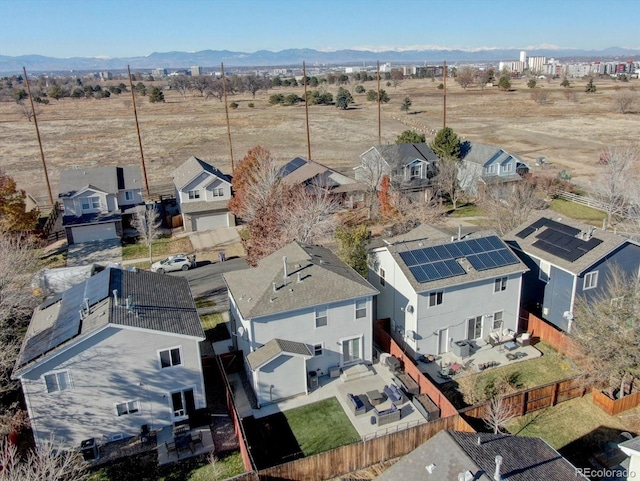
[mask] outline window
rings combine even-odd
[[[513,170],[513,163],[509,162],[503,166],[503,170],[505,173],[512,172]]]
[[[486,174],[495,174],[496,172],[496,165],[494,164],[487,166],[485,170],[486,170]]]
[[[499,311],[494,313],[492,328],[494,330],[501,329],[503,322],[503,311]]]
[[[124,416],[122,415],[132,414],[136,413],[140,411],[139,400],[134,400],[132,401],[128,401],[116,404],[116,411],[118,416]]]
[[[384,269],[380,268],[379,271],[379,275],[380,277],[379,282],[380,280],[380,285],[384,287],[385,285],[385,273]]]
[[[316,328],[318,327],[322,327],[327,325],[327,310],[326,306],[321,308],[317,308],[315,314],[315,322]]]
[[[193,190],[188,192],[189,198],[190,200],[199,199],[200,197],[200,195],[199,190]]]
[[[124,194],[125,194],[125,200],[128,201],[133,201],[134,195],[132,191],[127,190]]]
[[[44,376],[44,380],[46,385],[47,391],[49,393],[57,392],[66,390],[71,389],[71,382],[70,378],[69,371],[61,371],[54,373],[48,374]]]
[[[89,197],[83,198],[81,200],[82,206],[82,210],[92,210],[99,209],[100,207],[100,198],[97,196],[93,196]]]
[[[160,354],[161,368],[165,368],[180,365],[182,364],[181,359],[181,352],[179,347],[158,352]]]
[[[418,163],[416,164],[411,165],[410,170],[410,180],[416,178],[421,178],[421,170],[422,172],[421,165]]]
[[[323,344],[315,344],[313,347],[314,357],[321,356],[323,355]]]
[[[443,301],[443,291],[439,291],[437,292],[433,292],[429,294],[429,307],[433,307],[437,305],[441,305]]]
[[[507,282],[507,277],[503,277],[501,278],[495,279],[494,288],[494,292],[499,292],[504,291],[506,290]]]
[[[367,314],[367,304],[366,300],[362,299],[361,300],[357,300],[355,305],[356,313],[356,319],[366,318]]]
[[[213,197],[220,197],[224,196],[224,190],[221,186],[221,188],[216,188],[212,189],[212,193]]]
[[[481,338],[482,332],[482,316],[477,316],[468,320],[468,335],[467,339],[477,339]]]
[[[594,271],[594,272],[587,273],[584,278],[583,290],[586,290],[591,289],[597,287],[598,275],[598,271]]]
[[[194,388],[188,388],[178,391],[172,392],[171,397],[174,420],[179,419],[183,419],[195,410],[195,403]]]
[[[540,262],[539,280],[540,280],[544,282],[549,282],[550,278],[550,263],[542,260]]]

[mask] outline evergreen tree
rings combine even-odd
[[[401,110],[404,112],[408,112],[412,104],[412,103],[409,97],[405,97],[405,98],[401,106]]]
[[[426,142],[426,138],[424,134],[420,134],[412,130],[405,130],[398,136],[395,142],[396,144],[417,143],[422,143]]]
[[[586,85],[585,92],[588,93],[595,93],[597,89],[595,84],[594,83],[593,78],[590,78],[588,84]]]
[[[353,98],[350,92],[344,88],[340,87],[337,94],[336,99],[336,107],[343,110],[347,109],[349,104],[353,102]]]
[[[459,137],[450,127],[445,127],[438,132],[430,145],[431,149],[442,159],[459,159],[461,144]]]
[[[165,102],[164,94],[163,93],[158,87],[152,86],[149,91],[149,99],[150,103],[154,103]]]

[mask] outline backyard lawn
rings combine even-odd
[[[594,223],[601,225],[602,221],[606,216],[604,212],[587,206],[562,199],[557,198],[552,200],[549,206],[550,209],[558,213],[577,220]]]
[[[162,237],[153,242],[152,251],[154,260],[158,260],[158,258],[163,258],[169,254],[184,253],[188,254],[192,253],[193,249],[191,242],[187,237],[176,238],[172,237]],[[122,254],[123,260],[144,259],[149,257],[148,246],[140,243],[122,246]]]
[[[336,397],[284,412],[291,430],[294,434],[299,445],[305,456],[310,456],[336,448],[343,445],[351,444],[360,440],[358,433],[352,425]]]

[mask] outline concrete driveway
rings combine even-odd
[[[111,239],[102,241],[74,244],[68,247],[67,258],[67,266],[69,267],[86,265],[94,263],[104,265],[111,263],[122,263],[122,247],[120,239]]]
[[[225,227],[205,231],[188,233],[189,238],[195,251],[201,251],[212,248],[219,247],[235,243],[240,241],[237,227]]]

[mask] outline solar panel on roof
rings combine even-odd
[[[419,263],[414,257],[411,251],[406,251],[408,252],[402,252],[399,254],[401,258],[405,263],[407,267],[411,267],[419,264]]]
[[[283,177],[289,174],[305,164],[306,162],[305,160],[299,157],[296,157],[282,167],[280,174]]]

